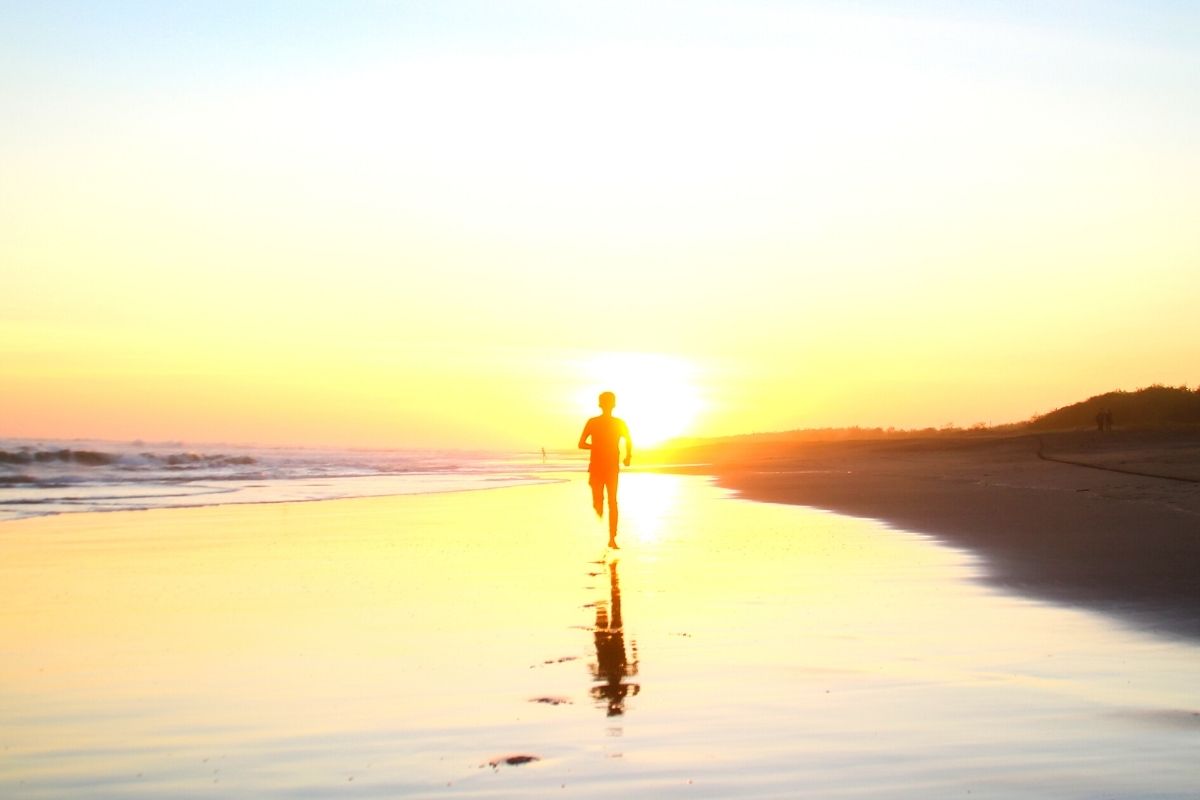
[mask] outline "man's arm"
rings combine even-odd
[[[622,434],[625,440],[626,446],[626,455],[624,461],[624,466],[628,467],[631,461],[633,449],[632,439],[629,432],[628,426],[622,421]]]
[[[578,443],[578,449],[591,450],[591,443],[587,441],[587,440],[591,434],[591,419],[585,424]]]

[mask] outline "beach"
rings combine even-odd
[[[582,476],[488,491],[50,516],[0,525],[0,643],[0,795],[16,797],[520,797],[531,796],[794,797],[1192,797],[1200,777],[1193,758],[1200,740],[1200,649],[1194,640],[1089,609],[1048,602],[995,581],[992,563],[976,551],[891,524],[791,504],[752,502],[702,476],[629,472],[622,476],[622,549],[608,552],[604,524],[592,517]],[[749,494],[750,478],[721,477]]]
[[[0,17],[2,59],[0,389],[0,800],[324,800],[328,798],[861,798],[865,800],[1200,800],[1200,237],[1195,234],[1200,161],[1200,3],[802,2],[69,2],[8,3]]]
[[[1033,435],[967,435],[713,450],[704,454],[713,464],[698,470],[718,474],[720,483],[756,500],[801,504],[884,521],[898,527],[928,533],[953,546],[964,547],[986,559],[986,579],[995,586],[1049,600],[1101,610],[1145,630],[1200,640],[1200,434],[1190,431],[1146,430],[1104,433],[1088,431]]]

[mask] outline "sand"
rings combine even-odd
[[[996,586],[1041,598],[1103,610],[1143,629],[1200,639],[1200,434],[1172,431],[1122,431],[1106,434],[1091,431],[1030,436],[969,436],[763,448],[753,452],[709,452],[721,484],[755,500],[801,504],[884,521],[895,526],[932,534],[945,543],[970,549],[986,560],[986,579]]]
[[[60,516],[0,525],[0,749],[0,796],[29,798],[244,797],[958,797],[1192,797],[1200,776],[1194,757],[1200,738],[1200,646],[1117,624],[1104,615],[1029,600],[981,582],[987,566],[979,557],[879,523],[797,506],[739,500],[704,477],[630,473],[622,478],[622,551],[606,551],[604,524],[592,518],[582,475],[561,483],[454,494]]]

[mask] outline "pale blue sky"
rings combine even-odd
[[[892,2],[885,0],[850,2],[622,2],[594,3],[534,2],[197,2],[47,2],[6,2],[0,6],[0,27],[6,68],[65,65],[91,72],[110,72],[130,77],[129,69],[153,66],[186,74],[197,64],[268,68],[282,62],[318,62],[326,58],[385,51],[397,47],[552,47],[615,39],[665,42],[701,39],[750,44],[769,44],[788,40],[805,15],[830,15],[851,20],[873,18],[970,26],[985,37],[989,29],[1017,27],[1049,37],[1118,48],[1135,47],[1194,57],[1200,30],[1200,5],[1176,0],[1043,2]]]

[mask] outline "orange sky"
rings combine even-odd
[[[465,2],[454,15],[370,5],[343,12],[255,7],[239,15],[115,4],[65,17],[41,6],[5,15],[0,40],[10,65],[0,86],[0,113],[20,123],[0,131],[0,365],[0,435],[402,446],[571,447],[599,389],[612,388],[638,439],[857,424],[908,427],[1014,421],[1109,389],[1199,381],[1200,238],[1195,235],[1200,179],[1200,59],[1184,34],[1197,19],[1167,3],[1142,5],[1135,20],[1113,6],[1083,27],[1048,10],[934,12],[925,4],[876,2],[846,13],[833,4],[611,5],[604,12],[519,3],[505,11]]]

